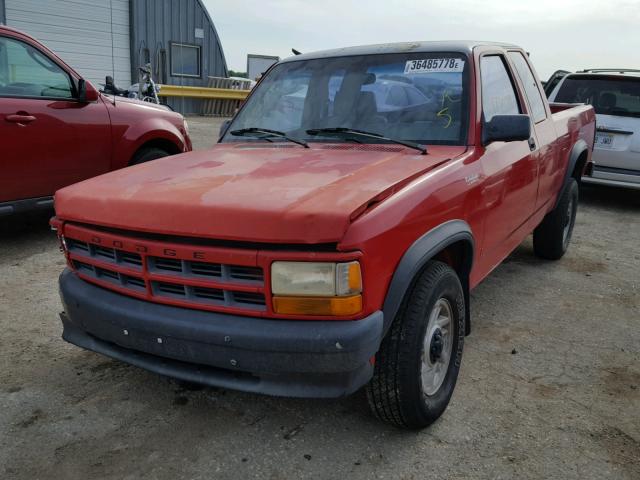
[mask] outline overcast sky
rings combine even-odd
[[[247,53],[285,57],[290,55],[292,47],[304,52],[345,46],[402,41],[463,39],[500,41],[518,44],[529,51],[540,76],[544,79],[559,68],[574,70],[592,67],[617,67],[640,68],[640,0],[613,0],[609,2],[590,0],[540,0],[532,1],[486,0],[482,1],[464,0],[435,1],[429,0],[367,0],[204,0],[219,34],[229,69],[245,71]]]

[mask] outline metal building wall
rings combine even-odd
[[[38,39],[97,87],[104,82],[106,74],[113,76],[117,84],[126,87],[131,84],[130,31],[130,7],[129,0],[3,0],[5,7],[4,11],[7,25],[14,27]]]
[[[137,76],[137,68],[145,63],[146,48],[152,64],[155,78],[158,83],[189,86],[208,86],[208,76],[226,77],[228,73],[223,51],[218,35],[206,9],[200,0],[131,0],[131,51],[133,82]],[[201,74],[199,78],[171,76],[171,42],[197,45],[201,46]],[[202,100],[178,98],[170,98],[168,102],[174,109],[183,113],[201,113]],[[196,29],[203,29],[205,38],[196,38]],[[166,64],[162,66],[161,55],[163,49],[166,53]]]
[[[5,7],[5,3],[4,0],[0,0],[0,24],[2,24],[6,23]]]

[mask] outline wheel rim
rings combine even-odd
[[[428,323],[423,343],[421,373],[421,380],[423,395],[432,396],[439,390],[446,376],[451,356],[453,340],[453,311],[448,300],[441,297],[435,304],[429,315]]]
[[[563,245],[566,245],[568,241],[571,229],[572,224],[574,204],[574,200],[573,196],[571,196],[568,203],[565,221],[565,225],[563,229]]]

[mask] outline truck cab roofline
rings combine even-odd
[[[455,52],[470,55],[474,48],[481,46],[494,46],[504,48],[521,48],[516,45],[498,42],[484,41],[421,41],[389,43],[357,46],[311,52],[285,58],[278,63],[345,56],[358,56],[363,55],[386,54],[419,53]]]

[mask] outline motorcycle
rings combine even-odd
[[[151,64],[147,64],[143,67],[139,67],[140,75],[140,81],[130,86],[129,89],[123,89],[116,86],[112,76],[105,76],[105,83],[100,91],[106,94],[136,99],[150,103],[161,104],[157,95],[161,87],[153,82]]]

